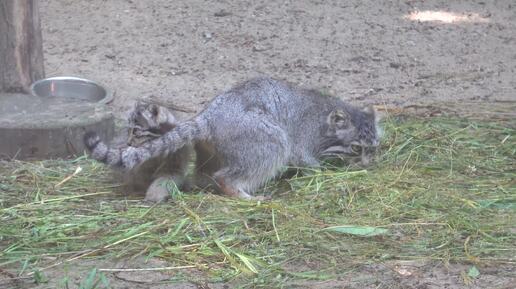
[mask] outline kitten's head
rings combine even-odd
[[[148,131],[159,134],[163,134],[172,129],[177,125],[177,121],[173,114],[165,107],[154,104],[137,101],[133,109],[129,114],[128,122],[131,127],[139,129],[143,131]]]
[[[333,111],[328,115],[327,120],[328,128],[326,132],[327,141],[322,153],[323,156],[335,156],[344,157],[354,162],[359,162],[364,166],[369,164],[372,160],[379,144],[380,135],[376,113],[372,107],[368,107],[362,110],[354,109],[338,109]]]

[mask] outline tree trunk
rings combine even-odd
[[[44,77],[44,73],[41,30],[39,18],[39,4],[37,0],[0,0],[0,92],[11,92],[28,93],[30,84],[35,81]]]

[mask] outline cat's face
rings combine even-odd
[[[343,157],[352,162],[359,162],[365,166],[371,163],[379,145],[379,135],[378,120],[374,111],[371,107],[360,111],[352,111],[336,110],[330,113],[327,120],[328,128],[326,135],[329,140],[326,148],[324,148],[322,156],[336,156]]]
[[[148,131],[156,133],[163,133],[173,128],[176,124],[176,120],[174,116],[165,108],[154,104],[150,104],[141,102],[137,102],[134,108],[129,115],[129,124],[134,127],[143,131]]]

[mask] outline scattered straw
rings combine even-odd
[[[123,196],[107,167],[87,159],[28,162],[13,161],[0,163],[0,268],[25,275],[61,267],[65,263],[90,258],[121,259],[134,257],[157,258],[167,262],[167,267],[132,269],[103,268],[100,272],[127,272],[190,269],[204,270],[212,280],[229,280],[239,275],[242,286],[270,288],[278,287],[300,278],[327,280],[351,272],[359,265],[394,260],[435,260],[445,262],[460,262],[516,264],[516,254],[514,229],[516,205],[516,137],[516,123],[512,120],[478,121],[444,118],[417,119],[389,118],[384,124],[386,133],[376,164],[365,170],[346,165],[320,170],[302,169],[295,176],[273,182],[259,194],[273,194],[273,201],[257,202],[227,198],[204,192],[174,194],[176,200],[150,207],[141,204],[142,197]],[[313,264],[320,272],[307,271],[303,264]],[[369,233],[370,228],[384,228]]]

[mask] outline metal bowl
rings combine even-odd
[[[61,76],[63,77],[54,77],[38,80],[31,85],[31,91],[32,95],[44,98],[63,98],[72,101],[90,102],[103,103],[103,104],[108,103],[112,100],[112,95],[106,88],[95,82],[90,80],[74,77]]]

